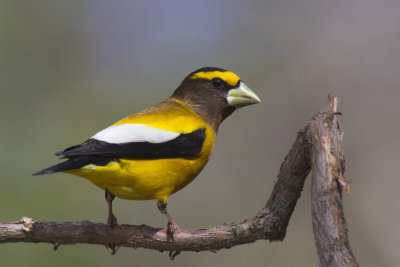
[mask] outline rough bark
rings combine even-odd
[[[345,165],[344,153],[342,145],[343,132],[340,127],[337,116],[337,99],[330,96],[330,104],[323,110],[315,115],[311,121],[310,126],[310,155],[312,171],[312,218],[314,234],[320,263],[323,266],[358,266],[355,258],[352,253],[349,243],[346,224],[343,210],[341,189],[344,188],[347,193],[350,193],[349,189],[348,180],[343,177]]]
[[[305,180],[312,167],[312,211],[314,232],[319,259],[322,266],[358,266],[350,249],[342,206],[340,186],[344,186],[348,190],[348,180],[343,178],[344,160],[342,145],[342,134],[336,114],[337,99],[329,95],[329,102],[327,106],[313,117],[310,122],[299,131],[295,142],[281,165],[277,181],[266,205],[253,217],[240,222],[234,222],[204,229],[188,230],[180,230],[174,234],[174,240],[168,240],[165,229],[155,228],[145,225],[138,226],[128,225],[120,225],[112,229],[106,224],[87,222],[43,222],[24,217],[18,222],[0,223],[0,243],[19,242],[31,242],[35,243],[44,242],[54,244],[55,249],[60,245],[84,243],[93,244],[102,244],[116,252],[116,248],[122,246],[135,248],[139,247],[174,252],[169,256],[174,257],[182,251],[214,251],[263,239],[272,241],[284,239],[290,218],[303,188]]]

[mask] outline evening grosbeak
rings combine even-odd
[[[117,220],[112,211],[112,202],[115,196],[126,199],[137,200],[145,200],[156,199],[158,208],[168,219],[168,233],[172,235],[177,225],[167,211],[167,205],[168,197],[190,183],[199,173],[209,160],[216,140],[216,135],[221,122],[238,108],[253,104],[260,103],[259,97],[243,83],[237,75],[227,70],[211,67],[206,67],[197,70],[188,75],[181,84],[168,99],[154,106],[122,119],[109,127],[97,133],[85,142],[79,145],[70,147],[55,154],[66,161],[33,174],[38,175],[59,172],[69,173],[83,177],[104,190],[109,209],[108,223],[112,227],[117,226]]]

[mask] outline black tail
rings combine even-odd
[[[72,163],[72,160],[68,160],[68,161],[63,162],[45,169],[41,171],[34,173],[33,176],[39,175],[48,174],[54,173],[66,170],[75,169],[75,168],[70,165],[76,165]]]
[[[116,160],[114,159],[109,157],[95,156],[78,156],[69,159],[66,161],[50,167],[38,172],[33,174],[34,176],[37,175],[49,174],[63,171],[67,170],[78,169],[89,164],[93,164],[99,166],[104,166],[108,164],[110,161]]]

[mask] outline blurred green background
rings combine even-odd
[[[61,174],[32,177],[33,173],[58,162],[54,152],[82,142],[98,131],[123,117],[159,102],[169,96],[187,74],[202,66],[218,66],[234,71],[259,95],[264,103],[245,108],[235,113],[222,124],[213,158],[196,180],[170,198],[169,210],[181,227],[188,229],[220,224],[253,216],[266,202],[283,159],[295,138],[297,131],[326,103],[329,92],[339,97],[344,132],[347,166],[346,177],[352,180],[352,197],[343,196],[352,249],[362,266],[399,266],[399,202],[400,62],[400,2],[396,0],[368,1],[275,0],[271,1],[78,1],[40,0],[32,1],[2,0],[0,4],[0,140],[1,154],[0,221],[13,221],[25,216],[51,221],[106,221],[107,207],[103,192],[82,178]],[[184,253],[170,263],[167,254],[150,250],[121,248],[114,257],[102,246],[85,245],[61,246],[55,253],[49,244],[0,244],[0,266],[317,266],[310,207],[310,183],[308,179],[283,242],[262,241],[217,252]],[[154,201],[130,201],[118,199],[113,203],[119,222],[125,224],[145,224],[164,227],[167,221],[158,211]]]

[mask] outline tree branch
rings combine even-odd
[[[217,250],[255,241],[259,239],[283,240],[289,220],[299,197],[309,170],[307,162],[304,158],[304,143],[305,131],[300,131],[297,139],[282,165],[278,180],[266,207],[259,211],[253,218],[239,222],[235,222],[205,229],[189,230],[182,230],[175,233],[173,242],[167,239],[165,229],[151,227],[144,225],[139,226],[125,225],[119,225],[112,230],[107,224],[88,222],[35,222],[29,218],[22,218],[20,222],[4,223],[0,224],[0,243],[13,242],[44,242],[56,244],[75,244],[79,243],[100,244],[111,246],[139,247],[170,251],[192,251]]]
[[[105,224],[89,222],[36,222],[29,218],[24,217],[19,222],[0,223],[0,243],[19,242],[43,242],[55,244],[54,249],[61,245],[84,243],[93,244],[103,244],[115,251],[115,247],[138,247],[174,252],[172,258],[182,251],[214,251],[263,239],[272,241],[284,239],[289,221],[304,185],[305,180],[312,166],[312,201],[314,230],[319,258],[322,266],[346,266],[339,263],[351,263],[358,266],[351,252],[348,241],[337,178],[343,179],[344,159],[341,140],[341,133],[336,114],[337,99],[330,96],[328,106],[314,116],[309,123],[298,132],[296,140],[281,165],[277,181],[270,197],[265,207],[258,212],[254,217],[240,222],[234,222],[205,229],[189,230],[180,230],[174,234],[174,240],[168,240],[165,229],[155,228],[145,225],[138,226],[126,225],[120,225],[111,230],[109,226]]]
[[[345,219],[342,204],[341,186],[345,188],[346,192],[350,193],[348,183],[351,182],[343,177],[345,159],[342,144],[343,133],[337,118],[337,99],[329,94],[329,105],[323,110],[315,115],[311,121],[310,128],[310,142],[312,145],[310,150],[312,170],[312,217],[314,234],[320,263],[323,266],[358,266],[349,244]]]

